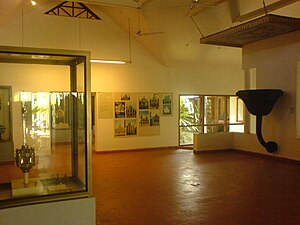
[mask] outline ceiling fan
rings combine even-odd
[[[190,5],[190,9],[196,8],[196,7],[211,8],[216,8],[220,6],[210,5],[202,4],[201,5],[200,0],[192,0],[192,4]]]
[[[202,5],[201,0],[192,0],[192,3],[190,4],[181,5],[170,7],[171,8],[185,7],[189,7],[190,11],[191,10],[198,7],[201,8],[201,7],[204,8],[217,8],[220,6],[213,5],[209,5],[203,4]]]
[[[219,2],[220,1],[216,1],[198,0],[192,0],[192,3],[190,4],[175,6],[171,7],[171,8],[188,7],[188,12],[186,13],[186,17],[190,17],[194,15],[195,15],[201,11],[201,9],[210,8],[218,8],[221,6],[217,5]]]
[[[137,36],[142,36],[151,35],[162,34],[165,33],[161,31],[155,32],[143,32],[141,31],[140,18],[140,10],[138,10],[138,29],[136,33]]]

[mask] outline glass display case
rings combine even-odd
[[[90,52],[80,51],[22,48],[0,46],[0,73],[2,77],[0,85],[0,208],[49,201],[87,197],[91,196],[91,142],[92,138],[91,121],[90,66]],[[10,160],[1,161],[3,150],[2,144],[9,141],[15,145],[10,149],[11,155]]]

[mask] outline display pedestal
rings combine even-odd
[[[44,192],[42,183],[41,182],[39,179],[31,178],[30,177],[28,184],[24,184],[24,179],[19,179],[13,180],[11,181],[12,191],[12,196],[15,197],[25,196],[38,195],[42,194]]]
[[[64,184],[61,184],[57,185],[52,185],[47,187],[48,193],[56,193],[63,192],[67,192],[68,190],[67,186]]]
[[[51,202],[15,207],[11,207],[4,209],[0,209],[0,224],[3,225],[42,225],[64,225],[69,224],[84,225],[96,225],[96,204],[95,197],[91,197],[87,198],[83,198],[68,200],[63,200]]]

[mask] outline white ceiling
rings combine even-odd
[[[193,3],[193,0],[72,0],[85,3],[88,6],[100,13],[104,13],[117,23],[123,29],[128,33],[128,22],[130,18],[132,37],[138,41],[154,55],[156,59],[163,64],[171,67],[182,66],[194,66],[198,67],[207,62],[218,64],[219,63],[240,63],[231,60],[227,55],[237,56],[242,52],[234,48],[205,45],[200,44],[200,37],[205,36],[222,30],[238,24],[237,22],[232,22],[237,16],[245,14],[263,7],[263,0],[200,0],[198,5]],[[18,7],[26,2],[30,5],[29,0],[0,0],[0,26],[10,21],[15,15]],[[268,6],[278,2],[284,6],[271,13],[296,17],[300,14],[300,0],[265,0],[265,4]],[[160,34],[146,35],[140,36],[135,34],[140,30],[143,33],[164,32]],[[40,4],[49,3],[49,0],[35,0]],[[217,6],[218,7],[202,7],[201,4]],[[55,3],[59,3],[63,1],[50,0]]]

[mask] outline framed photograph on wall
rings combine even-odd
[[[137,134],[137,120],[135,119],[131,119],[133,120],[126,120],[125,122],[126,132],[126,136],[136,136]]]
[[[141,110],[145,109],[149,109],[149,102],[148,98],[146,98],[145,94],[143,97],[139,98],[139,109],[143,109]]]
[[[131,99],[131,94],[129,93],[121,93],[121,100],[124,101],[130,101]]]
[[[122,120],[115,120],[114,127],[114,133],[115,137],[121,137],[126,135],[125,120],[121,119]]]
[[[153,93],[151,98],[149,100],[150,109],[152,110],[159,109],[160,105],[160,95],[156,93]]]
[[[162,105],[161,110],[162,111],[161,114],[163,116],[172,116],[173,114],[173,98],[172,93],[162,93],[161,96]]]
[[[159,111],[157,110],[153,110],[155,111],[150,111],[149,118],[150,125],[151,127],[156,126],[160,126],[160,118]]]
[[[112,119],[114,115],[114,108],[113,97],[113,93],[111,92],[98,92],[98,119]]]
[[[151,124],[150,123],[149,111],[139,111],[139,126],[142,127],[147,127]]]
[[[126,118],[137,118],[137,103],[135,102],[126,102],[125,105],[125,114]]]
[[[125,102],[115,102],[115,110],[114,108],[115,114],[115,118],[125,118]]]

